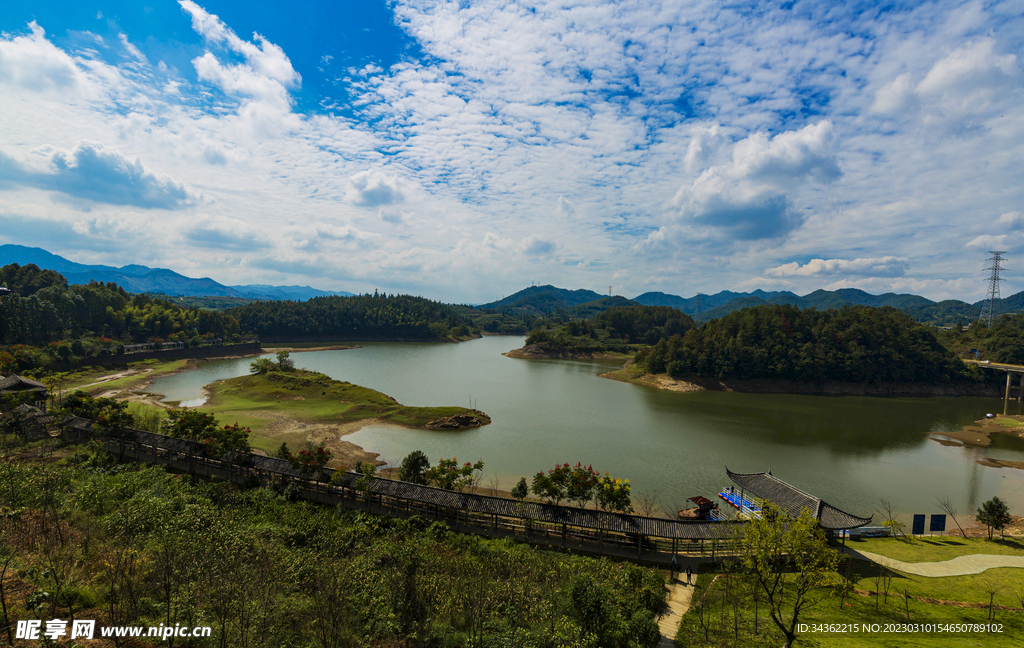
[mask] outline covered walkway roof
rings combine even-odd
[[[758,473],[735,473],[726,468],[728,477],[738,486],[747,492],[775,504],[796,518],[806,507],[819,522],[822,528],[830,530],[850,529],[866,525],[871,521],[871,517],[863,518],[843,511],[814,496],[807,493],[773,476],[770,472]]]

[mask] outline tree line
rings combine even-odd
[[[591,319],[579,319],[535,328],[526,341],[526,345],[541,344],[547,350],[586,351],[593,352],[628,351],[631,345],[652,345],[665,338],[684,334],[695,326],[694,320],[677,309],[663,306],[616,306],[602,312]]]
[[[69,286],[63,275],[31,265],[21,267],[11,264],[0,269],[0,282],[6,282],[13,293],[3,298],[0,314],[0,339],[6,344],[46,344],[54,341],[90,336],[106,337],[126,343],[146,342],[155,338],[174,339],[205,335],[223,337],[240,332],[235,317],[192,308],[182,308],[166,298],[149,294],[131,294],[112,282]]]
[[[333,296],[315,297],[304,302],[286,301],[261,301],[231,309],[224,312],[236,318],[243,329],[264,337],[276,337],[292,339],[319,338],[442,339],[452,337],[465,337],[477,332],[472,322],[455,307],[419,297],[404,295],[389,295],[385,293],[349,297]]]
[[[666,373],[676,376],[752,379],[784,379],[798,381],[833,381],[863,383],[892,382],[954,382],[972,380],[971,374],[955,356],[938,341],[932,330],[892,307],[851,306],[821,311],[811,308],[801,310],[791,304],[753,307],[737,311],[680,335],[664,338],[636,355],[636,361],[650,373]]]

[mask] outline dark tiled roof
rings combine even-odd
[[[16,375],[13,375],[0,380],[0,391],[16,390],[21,389],[39,389],[46,390],[46,385],[38,381]]]
[[[832,530],[856,528],[868,524],[872,517],[863,518],[843,511],[812,495],[798,489],[768,473],[734,473],[727,468],[727,474],[732,481],[747,492],[777,505],[795,517],[806,507],[817,520],[823,528]]]

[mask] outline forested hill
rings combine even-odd
[[[576,290],[568,290],[549,285],[542,286],[532,286],[500,300],[477,306],[479,310],[491,310],[503,312],[523,311],[531,315],[542,315],[588,302],[600,299],[604,296],[593,291],[584,289]]]
[[[19,344],[42,345],[61,341],[88,338],[86,346],[109,345],[113,342],[146,342],[156,339],[165,340],[198,341],[202,336],[226,338],[239,332],[238,324],[233,317],[191,308],[182,308],[167,300],[144,294],[133,295],[112,283],[68,286],[65,277],[51,270],[42,270],[34,265],[9,264],[0,268],[0,286],[5,284],[13,293],[0,298],[0,344]]]
[[[938,331],[940,341],[948,348],[961,357],[974,357],[973,351],[979,352],[982,359],[986,359],[995,362],[1014,364],[1024,364],[1024,314],[1000,316],[990,328],[982,321],[975,321],[969,330],[965,331],[958,327]]]
[[[617,306],[608,309],[590,319],[571,321],[558,326],[534,330],[526,341],[526,345],[540,345],[537,351],[557,356],[607,352],[631,352],[636,350],[635,345],[651,345],[664,338],[682,335],[694,327],[694,320],[677,309],[666,307],[634,306]]]
[[[292,340],[311,339],[431,339],[464,338],[477,332],[470,320],[461,314],[455,307],[419,297],[383,294],[346,297],[318,297],[302,302],[287,301],[257,302],[224,311],[237,319],[244,330],[253,332],[265,339],[275,338]]]
[[[951,351],[942,346],[930,328],[891,307],[850,306],[830,310],[800,309],[791,305],[762,306],[737,311],[688,331],[683,335],[660,340],[657,344],[638,353],[635,360],[650,373],[668,373],[677,377],[698,377],[722,379],[779,379],[816,382],[829,381],[860,383],[951,383],[971,380],[969,372]]]

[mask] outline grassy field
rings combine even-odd
[[[923,584],[917,580],[906,580],[896,576],[890,584],[889,594],[877,597],[854,594],[843,601],[836,594],[804,612],[798,621],[808,625],[808,630],[799,634],[796,645],[834,648],[890,646],[940,647],[959,646],[1011,647],[1020,645],[1024,630],[1024,614],[1019,610],[996,610],[995,622],[1002,625],[1002,633],[973,632],[950,634],[922,628],[904,633],[884,632],[886,624],[985,624],[989,619],[988,592],[978,589],[975,576],[927,580],[944,582]],[[715,583],[704,599],[704,625],[701,624],[701,611],[696,605],[684,616],[676,637],[677,645],[684,646],[760,646],[775,648],[783,643],[781,634],[771,622],[763,600],[759,602],[755,633],[755,609],[750,582],[740,582],[736,576],[730,586],[730,595],[739,597],[738,602],[725,598],[725,582],[721,579]],[[1002,588],[995,596],[995,605],[1021,607],[1009,588],[1022,585],[1021,576],[1009,582],[1005,577],[1014,570],[989,570],[989,577]],[[921,601],[914,597],[939,598],[939,594],[955,593],[964,584],[969,585],[965,596],[974,606],[943,605]],[[856,625],[858,632],[813,632],[814,624],[839,624]],[[703,574],[699,576],[695,602],[701,597],[715,575]],[[874,591],[874,583],[866,578],[857,582],[856,589]],[[880,624],[879,631],[864,631],[865,625]],[[909,603],[903,597],[904,587],[909,592]]]
[[[964,538],[958,535],[949,534],[943,537],[915,538],[910,542],[893,538],[878,538],[849,542],[849,547],[853,549],[867,551],[905,562],[922,562],[945,561],[960,556],[975,554],[1024,555],[1024,539],[1008,537],[1002,540],[997,537],[991,540],[976,538]]]
[[[1003,426],[1012,428],[1024,426],[1024,422],[1016,418],[1000,416],[990,421],[996,424]]]
[[[894,572],[886,585],[886,571],[867,561],[852,561],[841,568],[837,576],[860,591],[844,599],[832,592],[819,604],[801,613],[800,622],[808,625],[808,630],[799,634],[796,645],[835,648],[889,646],[941,647],[948,646],[1019,646],[1024,635],[1024,613],[1021,609],[1024,596],[1024,570],[1011,568],[990,569],[980,574],[940,578],[929,578]],[[710,572],[700,574],[691,609],[683,618],[676,639],[679,646],[780,646],[783,638],[769,619],[763,599],[755,606],[752,582],[739,574],[723,574],[712,586],[718,567],[711,566]],[[1019,538],[1007,543],[967,540],[961,545],[917,541],[912,545],[898,541],[873,540],[862,544],[866,550],[909,561],[942,560],[966,553],[1023,553]],[[1002,633],[971,632],[952,634],[924,628],[902,633],[884,632],[885,624],[984,624],[988,622],[990,596],[995,605],[1016,609],[995,609],[995,622],[1002,625]],[[855,624],[859,632],[812,632],[815,624]],[[879,631],[864,631],[865,624],[881,624]]]
[[[412,407],[402,405],[390,397],[377,391],[346,382],[333,380],[321,374],[299,370],[294,372],[244,376],[215,383],[209,387],[213,395],[202,409],[216,415],[222,422],[233,423],[237,422],[258,432],[272,422],[272,415],[281,415],[300,421],[337,424],[373,419],[385,420],[392,424],[419,427],[441,418],[456,415],[469,415],[480,419],[479,413],[462,407]]]

